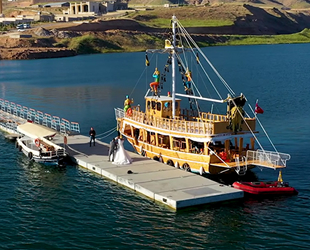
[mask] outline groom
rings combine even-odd
[[[117,149],[117,142],[114,137],[110,143],[109,153],[109,157],[108,161],[110,161],[110,158],[112,162],[114,161],[115,152]],[[111,159],[111,155],[112,155],[112,159]]]

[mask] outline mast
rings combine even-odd
[[[174,16],[172,16],[172,29],[173,39],[172,43],[173,47],[172,52],[172,117],[175,118],[175,64],[176,54],[175,56],[176,50],[176,20],[175,22],[176,17]]]

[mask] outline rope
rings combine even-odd
[[[102,137],[96,138],[99,139],[103,139],[110,136],[111,135],[116,131],[117,131],[116,128],[117,127],[113,128],[113,129],[114,130],[110,131],[111,132],[106,135]]]
[[[89,156],[87,155],[86,154],[74,149],[68,145],[66,145],[69,149],[79,154],[81,154],[87,157]]]
[[[107,131],[97,135],[98,136],[105,135],[103,134],[109,133],[117,128],[115,127]]]

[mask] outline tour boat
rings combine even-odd
[[[65,149],[59,146],[52,142],[52,140],[56,133],[55,130],[36,124],[27,122],[27,123],[17,126],[17,131],[24,135],[16,140],[16,147],[28,157],[32,161],[47,165],[60,166],[65,166],[65,158],[66,156]]]
[[[249,110],[253,115],[248,114],[245,105],[247,100],[244,94],[236,95],[227,83],[174,15],[171,20],[172,29],[167,38],[163,49],[151,49],[146,51],[146,68],[150,65],[154,55],[167,54],[167,59],[162,68],[156,64],[160,61],[156,58],[155,72],[153,74],[154,80],[148,78],[147,83],[150,87],[145,94],[145,110],[139,105],[134,106],[131,97],[127,96],[123,108],[115,108],[115,114],[119,133],[128,140],[136,152],[144,156],[184,170],[202,174],[220,174],[235,171],[240,175],[245,174],[248,169],[259,166],[275,169],[281,169],[286,167],[286,162],[290,159],[290,155],[278,152],[271,141],[274,151],[266,151],[257,138],[258,131],[256,127],[257,114],[264,111],[256,104],[255,110],[249,105]],[[197,86],[206,86],[206,81],[210,82],[213,90],[209,89],[203,92],[199,90]],[[224,99],[215,86],[221,84],[221,89],[226,88]],[[212,76],[216,76],[217,80],[213,80]],[[218,97],[213,97],[211,91]],[[205,93],[211,93],[208,97]],[[191,55],[192,59],[186,58]],[[218,113],[213,112],[220,109]],[[210,69],[214,73],[209,73]]]
[[[298,192],[295,188],[288,186],[290,185],[286,182],[273,181],[275,182],[234,182],[233,185],[234,188],[242,190],[247,193],[258,195],[291,195],[298,194]]]

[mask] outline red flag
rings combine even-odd
[[[255,109],[255,113],[258,114],[263,114],[264,112],[264,110],[258,106],[258,105],[256,102]]]

